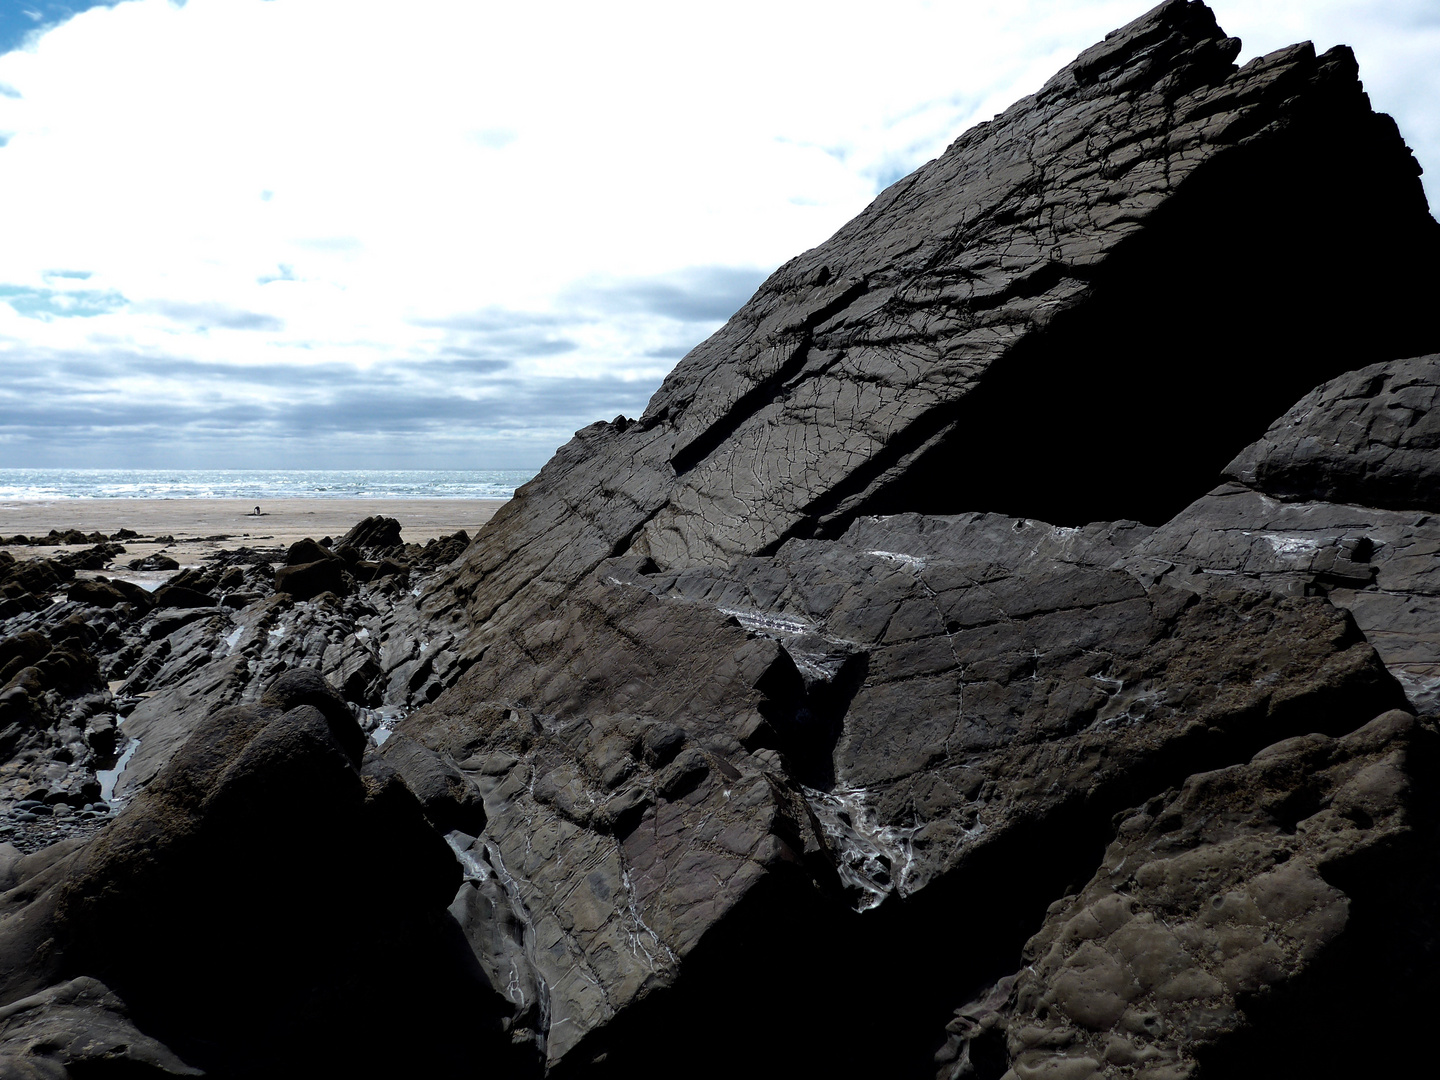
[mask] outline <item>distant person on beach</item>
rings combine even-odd
[[[256,505],[253,516],[262,516],[260,507]]]

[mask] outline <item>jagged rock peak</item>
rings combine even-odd
[[[738,557],[774,552],[789,537],[833,537],[864,513],[994,511],[1067,524],[1127,517],[1158,524],[1210,488],[1224,464],[1315,383],[1365,363],[1440,349],[1440,326],[1423,315],[1440,274],[1410,257],[1417,243],[1440,240],[1418,179],[1418,167],[1389,117],[1372,112],[1349,50],[1296,45],[1234,67],[1237,47],[1201,3],[1166,2],[1081,55],[1037,93],[960,136],[943,155],[890,187],[831,239],[780,267],[730,322],[676,365],[637,423],[595,424],[579,433],[490,525],[453,583],[482,626],[502,604],[560,595],[603,559],[631,551],[666,567],[725,564]]]

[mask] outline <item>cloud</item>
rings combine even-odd
[[[683,322],[709,322],[724,321],[744,304],[768,275],[768,271],[743,267],[712,266],[679,270],[665,275],[606,284],[578,285],[566,295],[579,308],[625,313],[636,312]]]
[[[264,313],[241,310],[217,303],[192,303],[176,301],[155,300],[136,306],[139,310],[156,312],[174,321],[184,323],[203,330],[212,327],[235,330],[255,331],[279,331],[285,329],[283,320]]]
[[[594,419],[639,412],[670,366],[743,304],[773,267],[823,241],[888,184],[938,154],[967,127],[998,112],[1154,0],[893,1],[879,18],[873,5],[830,0],[524,5],[422,0],[401,20],[380,0],[128,0],[0,6],[0,203],[9,208],[0,264],[0,463],[227,464],[541,464],[571,432]],[[1303,38],[1354,44],[1374,104],[1392,113],[1440,189],[1440,18],[1432,0],[1215,0],[1221,24],[1245,39],[1245,58]]]
[[[540,327],[555,327],[570,321],[562,315],[505,310],[492,308],[470,312],[461,312],[446,316],[414,319],[414,325],[420,326],[494,334],[521,332]]]
[[[0,452],[7,462],[56,467],[85,466],[85,454],[104,447],[109,465],[121,458],[131,467],[163,467],[166,455],[183,450],[187,463],[203,467],[234,467],[239,453],[250,467],[348,467],[424,467],[468,465],[475,467],[533,467],[557,443],[595,419],[597,407],[605,416],[641,413],[652,386],[607,375],[540,379],[514,374],[507,362],[485,360],[399,361],[366,369],[334,364],[306,366],[262,365],[239,368],[172,357],[117,354],[106,357],[59,355],[41,358],[33,371],[0,387]],[[141,377],[158,390],[144,399],[114,394],[110,388]]]
[[[481,373],[490,373],[504,370],[512,366],[512,361],[489,358],[471,357],[455,357],[446,359],[446,366],[452,370]]]

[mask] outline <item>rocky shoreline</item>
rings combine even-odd
[[[1245,64],[1203,3],[1166,0],[891,189],[830,240],[781,267],[729,323],[680,362],[642,414],[584,428],[478,532],[404,546],[396,520],[370,516],[343,535],[220,551],[146,591],[110,570],[133,542],[3,561],[3,805],[12,834],[63,840],[0,849],[0,1068],[17,1076],[213,1076],[898,1077],[946,1080],[1182,1080],[1423,1075],[1432,1065],[1425,1027],[1440,998],[1440,333],[1440,264],[1412,256],[1440,242],[1409,151],[1389,118],[1372,112],[1349,50],[1296,45]]]
[[[40,548],[86,543],[94,546],[21,561],[0,552],[0,627],[0,758],[0,840],[27,854],[64,839],[92,834],[125,800],[134,783],[120,766],[149,767],[154,754],[140,752],[141,732],[159,741],[151,715],[165,705],[150,703],[165,690],[191,697],[190,677],[208,678],[216,664],[239,657],[263,680],[297,665],[318,668],[337,681],[369,730],[384,734],[413,702],[437,693],[438,681],[418,681],[415,693],[392,694],[382,681],[404,662],[382,645],[425,578],[464,550],[470,538],[464,531],[407,545],[395,518],[365,518],[340,539],[302,540],[287,547],[217,547],[201,565],[184,568],[163,553],[132,560],[121,542],[172,546],[173,537],[141,537],[127,529],[110,536],[52,532],[30,544]],[[163,579],[151,590],[117,575],[128,572],[151,573]],[[218,546],[230,537],[205,538]],[[12,549],[26,540],[9,537]]]

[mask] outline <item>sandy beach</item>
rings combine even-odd
[[[263,502],[259,518],[251,501],[212,499],[69,499],[65,500],[0,502],[0,536],[43,536],[53,529],[112,534],[123,528],[142,534],[140,539],[124,541],[129,556],[141,557],[163,550],[183,565],[193,565],[221,548],[286,546],[305,537],[340,539],[356,522],[374,514],[398,519],[405,542],[419,543],[463,529],[472,536],[507,500],[495,499],[292,499]],[[0,546],[18,558],[32,557],[52,549]],[[153,537],[172,535],[174,543],[157,544]]]

